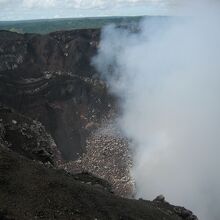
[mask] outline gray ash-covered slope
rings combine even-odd
[[[21,113],[40,121],[53,136],[65,159],[72,159],[77,157],[77,153],[81,154],[84,150],[85,142],[87,136],[100,120],[108,115],[109,108],[112,98],[107,94],[107,90],[105,85],[98,77],[94,69],[90,64],[92,56],[96,53],[100,35],[100,30],[76,30],[72,31],[57,32],[46,35],[30,34],[21,34],[5,31],[0,31],[0,102],[12,107]]]

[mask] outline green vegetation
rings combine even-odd
[[[18,21],[0,21],[0,30],[7,30],[16,32],[21,33],[37,33],[44,34],[56,31],[62,30],[81,29],[96,28],[100,28],[108,24],[115,23],[113,24],[120,25],[124,25],[132,23],[136,23],[142,19],[142,17],[104,17],[102,18],[81,18],[59,19],[52,19],[40,20]]]

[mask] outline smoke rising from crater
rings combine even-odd
[[[219,170],[220,162],[220,47],[219,4],[214,1],[208,3],[200,0],[199,4],[193,4],[184,7],[182,13],[188,17],[156,18],[147,18],[140,23],[140,31],[136,33],[111,26],[104,28],[98,54],[92,61],[99,71],[109,82],[111,91],[120,99],[122,113],[119,119],[119,124],[127,136],[134,141],[134,167],[132,172],[136,182],[137,196],[147,199],[153,199],[159,194],[164,194],[168,201],[176,204],[183,205],[193,210],[201,220],[219,220],[220,214],[220,174]]]

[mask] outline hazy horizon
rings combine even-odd
[[[93,16],[76,17],[68,17],[50,18],[35,18],[19,20],[0,20],[0,22],[27,22],[31,21],[35,22],[40,21],[48,21],[65,20],[72,20],[77,19],[75,20],[88,19],[100,19],[123,18],[130,18],[153,17],[168,17],[173,15],[123,15],[125,16],[115,15],[112,16],[110,15],[103,16],[105,15],[102,16],[97,16],[91,17]]]
[[[86,0],[63,0],[65,1],[57,0],[14,0],[13,3],[9,0],[0,0],[1,13],[0,14],[0,21],[7,21],[34,20],[43,19],[70,18],[103,17],[133,16],[161,15],[167,15],[172,14],[172,9],[175,7],[177,0],[112,0],[114,1],[106,0],[94,0],[90,1]]]

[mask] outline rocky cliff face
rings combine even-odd
[[[111,105],[112,99],[108,94],[105,84],[100,80],[94,69],[90,64],[91,58],[96,52],[99,40],[100,30],[73,30],[75,31],[57,32],[46,35],[30,34],[20,34],[4,31],[0,31],[0,102],[12,107],[23,114],[41,122],[51,134],[62,153],[63,158],[68,160],[77,158],[84,150],[85,142],[86,138],[90,132],[103,118],[107,117]]]

